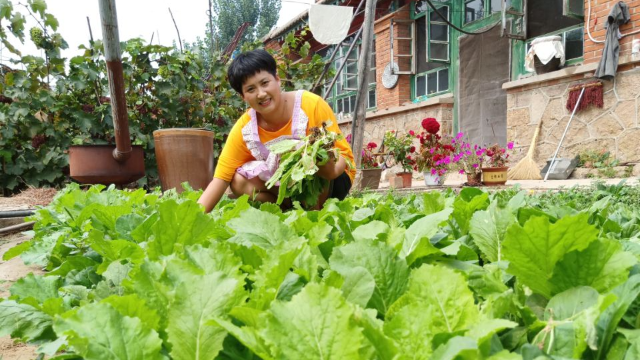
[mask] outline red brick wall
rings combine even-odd
[[[384,17],[376,21],[374,28],[376,47],[377,91],[377,109],[382,110],[396,107],[411,100],[411,96],[410,75],[400,75],[397,83],[395,87],[391,89],[387,89],[383,87],[381,78],[385,67],[390,61],[390,22],[391,18],[398,19],[410,19],[410,5],[407,4],[394,13]],[[407,53],[407,48],[402,49],[398,46],[408,46],[407,41],[402,41],[394,40],[394,52],[397,53],[400,49],[403,53]],[[397,32],[402,27],[394,27],[396,37],[404,35]]]
[[[590,40],[586,30],[587,23],[592,37],[597,40],[603,40],[606,32],[605,26],[607,19],[609,13],[618,0],[585,0],[584,10],[585,10],[584,57],[584,63],[586,64],[600,61],[604,43],[595,43]],[[620,56],[631,54],[632,39],[640,39],[640,0],[628,0],[624,2],[628,5],[631,19],[630,22],[620,27],[620,31],[624,35],[631,32],[638,31],[639,33],[623,37],[620,41]],[[589,3],[591,1],[591,18],[587,19]]]

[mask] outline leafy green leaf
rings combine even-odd
[[[272,248],[282,242],[296,237],[291,229],[280,222],[280,219],[275,215],[251,208],[248,208],[238,217],[230,220],[226,225],[237,233],[228,241],[250,247],[255,246],[267,250]]]
[[[614,289],[613,292],[617,297],[614,303],[607,307],[599,317],[596,324],[597,336],[597,350],[594,354],[594,359],[598,360],[605,359],[618,325],[624,314],[628,309],[636,298],[640,295],[640,273],[632,276],[625,282]]]
[[[154,239],[147,244],[147,248],[148,254],[151,259],[157,259],[162,256],[166,256],[170,255],[176,251],[180,251],[184,246],[196,244],[203,244],[208,237],[210,232],[214,227],[214,220],[202,212],[200,205],[192,201],[185,201],[179,204],[173,200],[169,200],[161,203],[158,210],[159,216],[159,220],[154,226]]]
[[[189,272],[187,267],[181,266],[174,267],[177,263],[173,261],[167,266],[167,271],[173,273],[169,276],[179,281],[175,293],[175,298],[168,310],[167,318],[168,322],[167,328],[168,340],[172,345],[171,356],[175,359],[199,359],[215,357],[222,348],[223,341],[227,334],[225,329],[206,323],[216,317],[226,316],[233,307],[241,304],[246,296],[243,287],[244,283],[221,272],[200,275],[196,272]]]
[[[394,251],[385,244],[380,242],[368,242],[358,241],[334,249],[330,259],[330,263],[331,269],[336,271],[341,274],[347,273],[354,268],[361,267],[365,269],[372,275],[375,280],[375,289],[368,306],[377,309],[380,314],[384,315],[392,304],[397,299],[404,293],[409,273],[406,262],[402,259],[398,258]]]
[[[320,284],[310,283],[297,295],[289,302],[274,301],[267,317],[265,327],[258,331],[273,349],[276,357],[294,359],[359,359],[358,351],[364,339],[360,329],[356,325],[352,317],[353,311],[342,297],[339,290]]]
[[[10,289],[11,295],[17,299],[22,300],[32,296],[40,304],[44,303],[47,299],[59,297],[58,290],[62,285],[62,279],[58,276],[48,276],[34,275],[31,273],[20,279],[13,284]]]
[[[509,226],[516,223],[516,219],[512,212],[508,209],[504,209],[498,208],[497,202],[492,202],[488,209],[475,212],[471,219],[469,232],[472,236],[475,243],[481,251],[485,258],[491,262],[502,261],[502,243],[504,240],[506,232]]]
[[[386,236],[389,231],[389,227],[386,223],[379,221],[372,221],[366,224],[358,226],[352,233],[355,240],[380,240]]]
[[[583,251],[573,251],[568,253],[557,263],[550,281],[553,294],[578,286],[590,286],[601,293],[606,293],[627,279],[630,268],[637,263],[637,259],[631,254],[622,250],[621,244],[614,240],[600,239],[593,242]]]
[[[163,359],[161,352],[162,341],[154,330],[145,327],[141,320],[135,317],[123,316],[109,304],[103,303],[93,303],[82,307],[64,316],[56,318],[54,328],[57,334],[66,335],[70,346],[80,355],[85,358],[96,359]]]
[[[0,336],[4,336],[10,334],[12,338],[24,341],[28,341],[37,339],[51,327],[52,321],[50,316],[30,305],[24,304],[20,304],[12,300],[0,301]]]
[[[503,245],[504,258],[510,261],[508,271],[533,290],[549,298],[554,294],[550,280],[557,263],[569,252],[583,250],[588,247],[590,243],[596,240],[598,230],[588,223],[588,214],[580,214],[579,215],[564,217],[552,225],[546,217],[533,217],[522,227],[518,224],[512,225],[507,231]]]
[[[414,222],[405,232],[405,237],[399,257],[407,259],[407,264],[412,264],[417,258],[440,252],[431,244],[430,239],[438,232],[438,228],[440,224],[448,219],[453,210],[450,208],[426,216]]]

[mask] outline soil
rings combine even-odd
[[[20,234],[14,234],[0,238],[0,297],[5,298],[10,295],[9,289],[14,282],[30,273],[39,274],[44,273],[40,267],[36,266],[26,266],[19,257],[14,258],[8,261],[1,260],[5,252],[15,246],[29,239],[27,236]],[[21,343],[14,343],[9,335],[0,337],[0,359],[5,360],[28,360],[37,358],[36,346],[32,346]]]

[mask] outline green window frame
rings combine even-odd
[[[450,27],[436,12],[431,9],[428,11],[427,24],[427,62],[450,62],[451,40]],[[438,8],[439,13],[444,15],[443,9],[446,9],[446,14],[447,20],[451,20],[450,11],[450,6],[446,5]],[[447,56],[442,57],[436,54],[435,49],[442,49],[437,51],[439,53],[443,53]]]
[[[355,99],[357,91],[358,74],[357,69],[359,54],[360,40],[346,60],[345,57],[351,44],[348,40],[337,46],[340,47],[336,56],[332,64],[334,71],[338,70],[343,61],[348,61],[326,99],[336,114],[343,113],[348,114],[355,112]],[[369,88],[367,99],[367,110],[375,109],[377,105],[376,82],[376,58],[375,41],[372,41],[373,48],[370,54],[371,68],[368,76]],[[325,93],[332,79],[326,79],[325,85],[323,89]],[[327,51],[327,61],[329,54],[333,51]]]
[[[563,47],[565,51],[565,67],[568,66],[582,63],[584,54],[584,29],[583,25],[577,25],[540,36],[547,36],[560,35],[562,38]],[[521,74],[531,74],[532,72],[527,71],[524,66],[524,60],[531,46],[531,42],[540,37],[536,37],[527,40],[524,47],[524,52],[522,56],[521,67]],[[571,51],[567,51],[567,40],[575,42],[579,39],[580,45],[577,47],[574,46]],[[576,51],[579,47],[579,52]]]
[[[566,16],[575,18],[580,20],[584,20],[584,0],[563,0],[563,15]]]
[[[414,80],[412,84],[412,96],[416,102],[425,100],[431,97],[443,94],[450,91],[449,76],[450,78],[449,67],[441,67],[414,76]]]

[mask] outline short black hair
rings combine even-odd
[[[267,71],[275,77],[277,73],[276,62],[272,55],[263,49],[257,49],[239,54],[231,63],[227,71],[227,77],[230,84],[239,94],[243,94],[242,87],[245,81],[250,77],[261,71]]]

